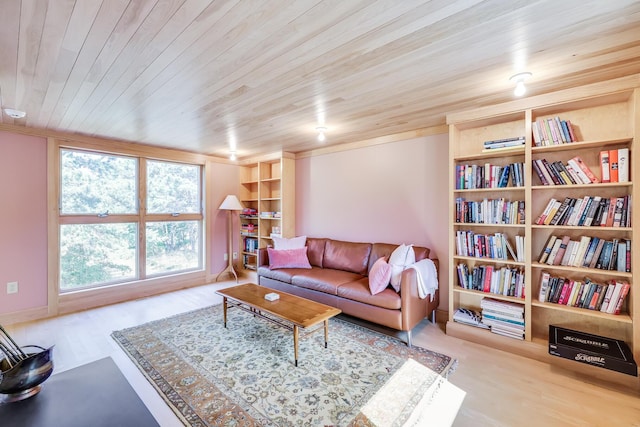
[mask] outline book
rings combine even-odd
[[[614,309],[613,314],[618,315],[621,313],[622,306],[630,288],[630,284],[628,283],[624,283],[619,295],[619,296]]]
[[[546,262],[550,255],[557,238],[555,235],[551,235],[544,248],[542,252],[538,262],[542,264]]]
[[[554,258],[553,258],[552,262],[547,262],[547,264],[552,265],[560,265],[560,261],[561,261],[564,255],[567,248],[567,246],[570,240],[570,236],[564,236],[560,242]],[[552,251],[549,257],[550,260],[553,253],[553,248]],[[555,246],[554,244],[554,248],[555,250]]]
[[[618,163],[618,149],[609,150],[609,170],[610,182],[619,182]]]
[[[624,286],[624,283],[620,281],[615,281],[615,287],[612,293],[609,303],[607,307],[606,313],[613,314],[614,314],[617,307],[620,294]]]
[[[543,211],[538,217],[535,222],[536,224],[540,225],[544,224],[545,221],[547,217],[548,217],[551,210],[557,201],[555,198],[551,198]]]
[[[563,203],[559,201],[554,199],[555,200],[543,222],[544,225],[550,225],[551,221],[558,210],[562,204]]]
[[[612,295],[615,288],[615,282],[610,282],[607,286],[606,293],[605,291],[605,296],[601,305],[600,310],[602,312],[606,312],[611,300]]]
[[[610,174],[609,157],[609,153],[608,149],[603,151],[600,151],[599,155],[601,174],[601,182],[606,183],[610,182]]]
[[[489,326],[482,323],[482,318],[481,314],[477,311],[465,308],[458,308],[454,314],[453,319],[454,321],[465,324],[485,329],[489,329]]]
[[[569,264],[569,260],[574,250],[575,246],[579,244],[579,242],[578,241],[570,240],[565,251],[565,253],[562,259],[561,260],[560,265],[564,266],[568,266]]]
[[[579,247],[577,251],[573,266],[577,267],[581,266],[587,249],[589,244],[591,240],[591,237],[587,236],[581,236],[580,241]]]
[[[584,259],[581,266],[584,267],[588,267],[590,264],[595,254],[596,249],[600,243],[601,239],[597,237],[593,237],[590,242],[586,252],[585,255]]]
[[[533,161],[532,162],[532,166],[538,177],[542,185],[550,185],[550,182],[542,171],[540,164],[539,165],[539,160],[535,160]]]
[[[578,168],[577,172],[582,176],[586,177],[586,184],[593,183],[599,183],[600,181],[596,176],[586,164],[580,156],[576,156],[568,161],[577,164]]]
[[[618,182],[629,182],[629,148],[622,148],[617,150],[618,158]]]
[[[542,273],[541,271],[540,287],[539,294],[538,298],[540,302],[545,302],[546,300],[547,290],[549,283],[550,277],[550,273],[545,271],[543,271]]]

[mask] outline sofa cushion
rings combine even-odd
[[[297,249],[305,247],[306,240],[306,236],[302,236],[291,238],[285,238],[274,236],[272,240],[273,240],[273,245],[274,249],[278,250]]]
[[[373,265],[378,258],[382,257],[386,257],[388,261],[390,256],[393,252],[399,245],[395,244],[379,243],[373,243],[371,251],[369,265],[369,271],[373,266]],[[424,247],[414,246],[415,257],[416,261],[418,261],[429,257],[430,251],[429,249]]]
[[[367,304],[389,309],[401,309],[401,298],[399,294],[394,291],[391,287],[388,287],[376,295],[372,295],[369,289],[369,282],[367,277],[358,280],[340,285],[337,290],[337,296]]]
[[[322,238],[307,238],[306,244],[308,249],[307,253],[309,261],[312,266],[323,267],[323,259],[326,241],[328,239]]]
[[[369,257],[371,250],[371,244],[367,243],[359,243],[340,241],[329,239],[326,241],[323,262],[323,268],[342,270],[362,275],[368,274],[368,267]]]
[[[296,268],[311,268],[307,256],[307,248],[305,247],[294,249],[287,249],[279,250],[268,248],[269,264],[269,269]]]
[[[392,268],[391,278],[390,282],[394,289],[398,292],[400,291],[402,271],[410,265],[415,264],[415,253],[413,247],[409,245],[402,244],[396,248],[389,258],[389,263]]]
[[[258,276],[262,276],[266,277],[286,283],[291,284],[292,278],[294,275],[302,271],[308,271],[305,269],[280,269],[272,270],[265,266],[259,266],[257,272]]]
[[[299,270],[291,279],[291,284],[301,287],[327,293],[333,295],[337,295],[337,290],[340,285],[357,280],[364,276],[357,274],[339,270],[325,269],[314,267],[310,270]]]
[[[368,276],[369,280],[369,288],[372,295],[375,295],[383,291],[389,285],[392,271],[392,267],[389,265],[384,257],[380,257],[374,264],[370,271]]]

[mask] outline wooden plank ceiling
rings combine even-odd
[[[514,99],[509,76],[525,70],[534,74],[527,83],[531,95],[640,73],[640,2],[623,0],[507,0],[434,0],[430,1],[318,0],[12,0],[0,2],[0,105],[26,111],[27,117],[14,120],[3,112],[2,123],[139,142],[226,157],[234,143],[239,159],[284,149],[295,152],[319,148],[315,127],[327,126],[325,147],[445,124],[445,114]]]

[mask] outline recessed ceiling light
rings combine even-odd
[[[532,76],[532,73],[528,72],[521,72],[510,77],[510,81],[516,81],[516,86],[514,90],[514,96],[523,96],[526,92],[526,88],[524,82],[526,79]]]
[[[5,108],[4,110],[7,115],[13,118],[19,119],[17,118],[23,118],[26,116],[26,112],[9,108]]]
[[[318,141],[323,142],[327,139],[326,138],[325,133],[327,129],[326,127],[316,127],[316,131],[318,132],[318,136],[317,137]]]

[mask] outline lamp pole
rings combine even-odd
[[[233,211],[241,210],[244,209],[235,195],[228,195],[224,200],[218,209],[227,211],[228,219],[227,233],[228,237],[227,256],[228,263],[224,270],[219,273],[216,278],[216,283],[222,275],[226,273],[233,275],[238,283],[238,276],[234,269],[233,262],[233,230],[232,215]]]

